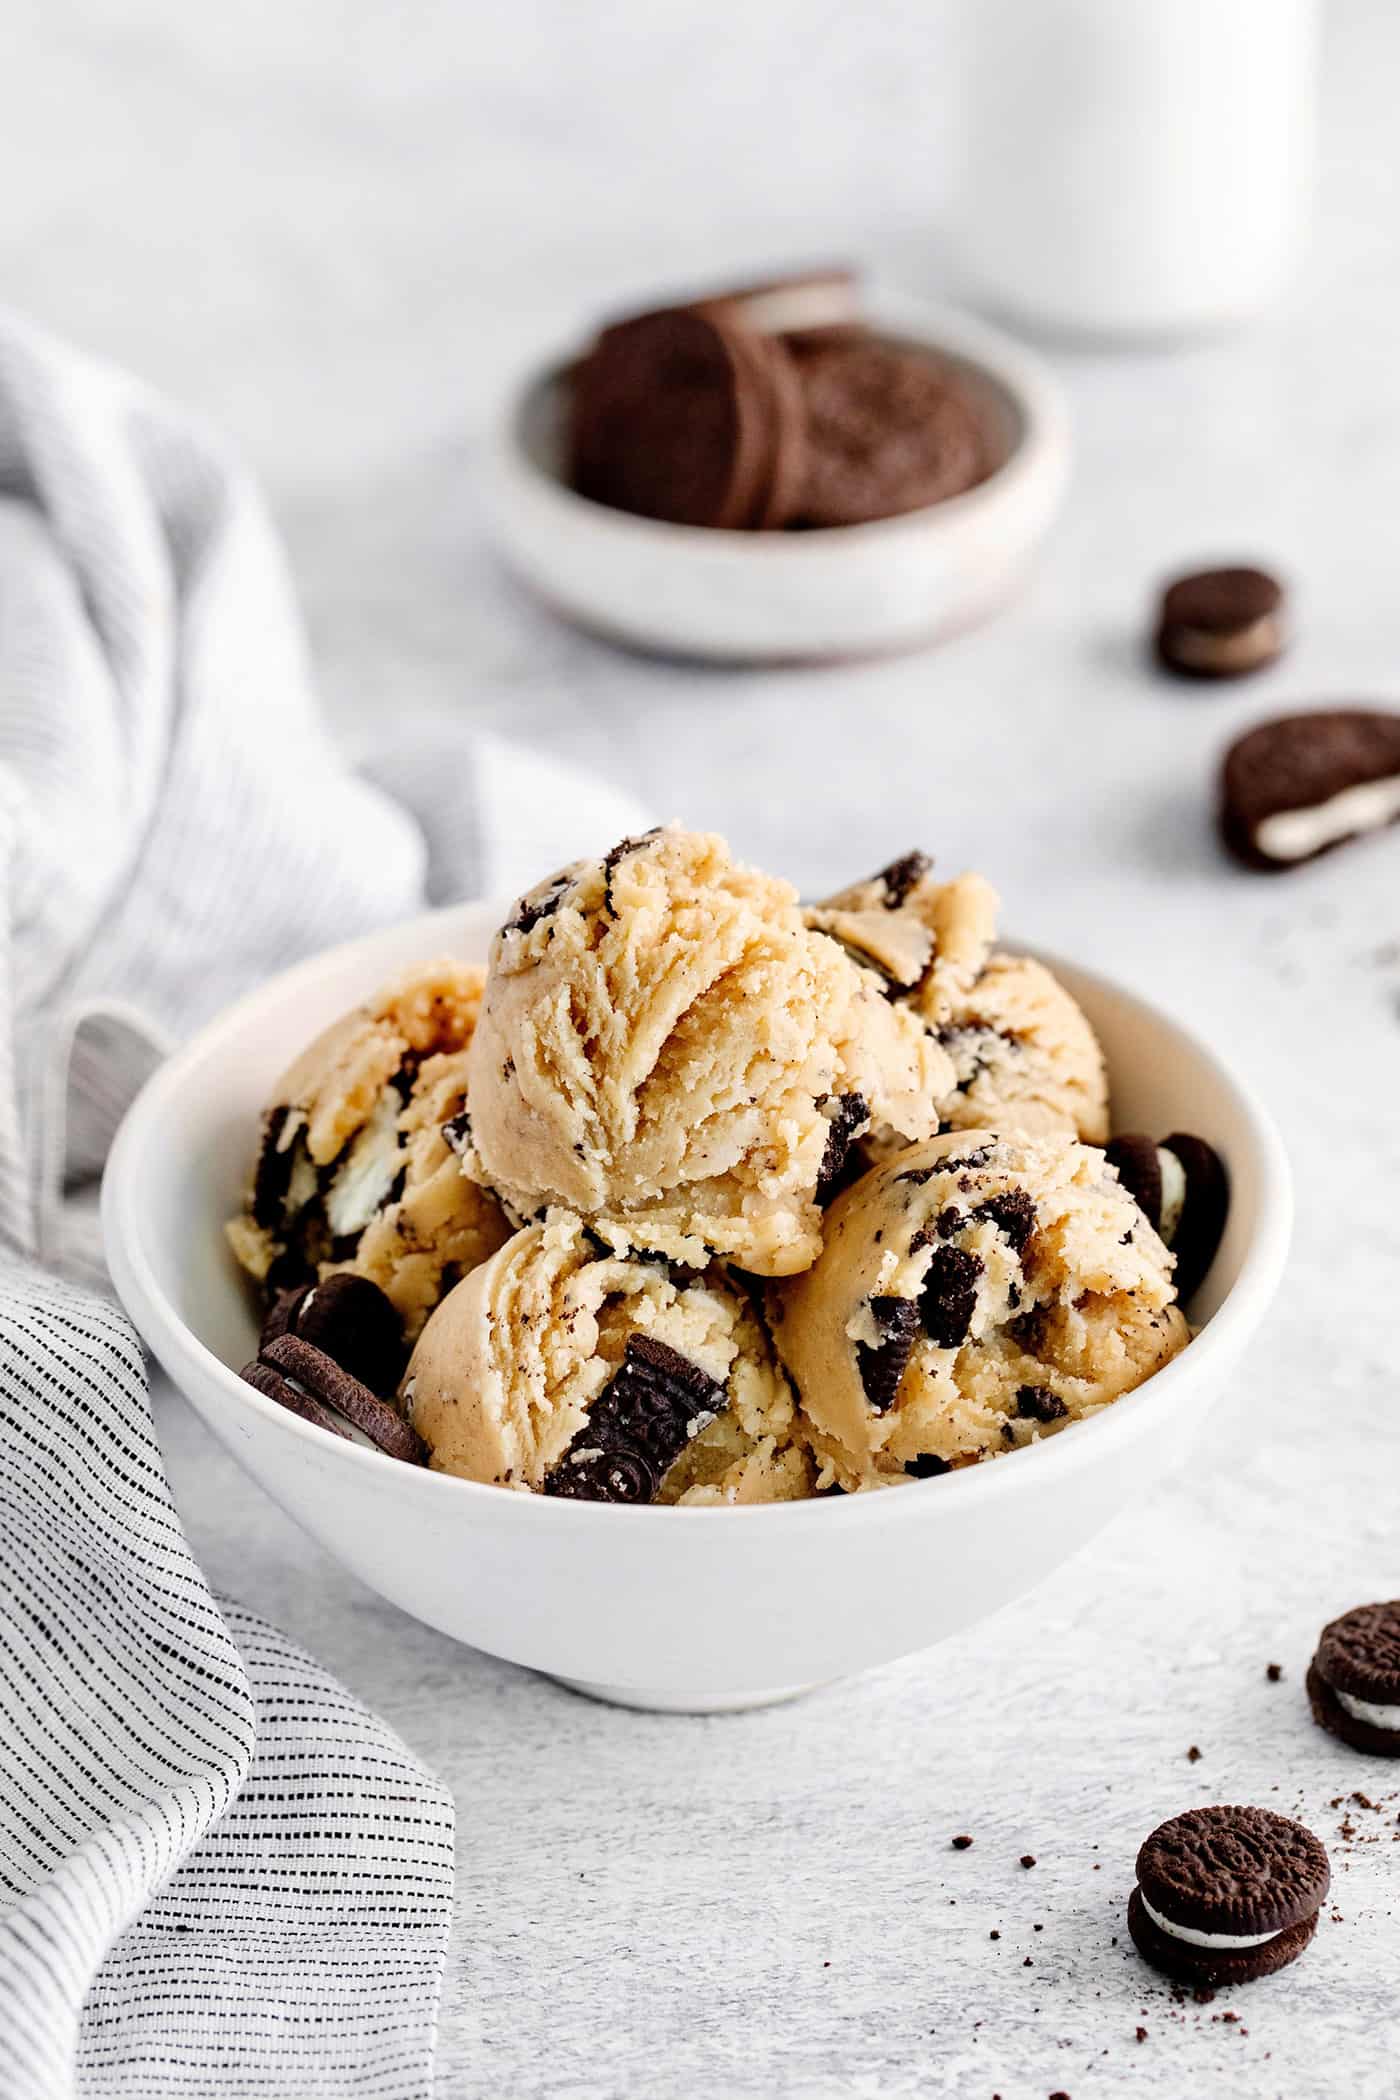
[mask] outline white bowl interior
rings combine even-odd
[[[394,1602],[457,1637],[553,1673],[628,1692],[642,1703],[725,1706],[872,1665],[957,1632],[1040,1580],[1128,1500],[1185,1457],[1208,1404],[1266,1308],[1286,1252],[1290,1213],[1287,1169],[1269,1120],[1214,1055],[1165,1015],[1089,972],[1046,956],[1087,1010],[1108,1055],[1118,1127],[1195,1130],[1218,1147],[1230,1168],[1233,1201],[1225,1241],[1191,1313],[1203,1328],[1193,1346],[1156,1378],[1094,1420],[991,1464],[886,1494],[754,1509],[668,1510],[547,1501],[408,1468],[309,1428],[239,1381],[235,1371],[255,1350],[256,1310],[222,1233],[243,1195],[260,1108],[278,1074],[311,1035],[406,963],[444,952],[480,959],[501,909],[471,904],[428,915],[305,963],[239,1003],[157,1072],[128,1116],[113,1152],[102,1200],[109,1259],[118,1288],[144,1337],[208,1423],[280,1503],[338,1557]]]

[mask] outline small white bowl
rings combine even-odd
[[[869,1496],[740,1509],[619,1507],[515,1494],[397,1463],[305,1424],[239,1380],[236,1369],[255,1353],[255,1310],[221,1230],[241,1201],[259,1109],[278,1073],[313,1034],[404,964],[441,951],[482,958],[501,909],[477,904],[433,913],[336,949],[281,975],[222,1015],[154,1074],[123,1122],[102,1189],[107,1256],[120,1296],[148,1345],[209,1426],[273,1498],[335,1557],[402,1609],[459,1639],[627,1705],[707,1712],[750,1706],[922,1649],[969,1626],[1036,1584],[1181,1460],[1269,1303],[1285,1258],[1292,1212],[1288,1167],[1270,1118],[1223,1062],[1175,1021],[1099,977],[1047,957],[1091,1016],[1107,1052],[1120,1128],[1199,1131],[1228,1161],[1233,1196],[1225,1240],[1192,1311],[1203,1330],[1180,1358],[1098,1418],[988,1464]]]
[[[802,532],[755,533],[679,526],[615,511],[576,494],[563,478],[566,356],[553,360],[527,381],[509,408],[492,448],[487,489],[497,534],[506,559],[539,594],[567,617],[616,641],[657,652],[731,662],[824,660],[909,649],[972,624],[1007,598],[1061,502],[1069,461],[1068,419],[1058,386],[1041,360],[986,324],[953,311],[875,295],[867,302],[871,321],[884,335],[939,352],[958,369],[982,411],[999,463],[987,480],[965,494],[902,516],[867,524]]]

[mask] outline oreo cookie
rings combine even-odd
[[[815,1191],[815,1199],[820,1205],[835,1195],[842,1184],[851,1146],[858,1135],[870,1126],[870,1109],[860,1092],[853,1091],[821,1102],[828,1119],[829,1128]]]
[[[792,344],[805,413],[807,460],[796,520],[806,527],[851,525],[903,514],[961,494],[986,476],[987,464],[981,423],[950,370],[932,355],[869,336],[822,337]]]
[[[1255,1807],[1215,1806],[1191,1810],[1161,1825],[1143,1844],[1136,1861],[1137,1886],[1128,1905],[1128,1927],[1139,1952],[1154,1968],[1180,1982],[1205,1987],[1229,1986],[1271,1974],[1298,1957],[1311,1940],[1330,1885],[1330,1864],[1324,1847],[1311,1831],[1295,1821]]]
[[[256,1362],[245,1367],[240,1375],[258,1390],[299,1416],[352,1440],[355,1431],[387,1455],[416,1465],[426,1462],[427,1447],[394,1407],[382,1400],[320,1349],[291,1333],[271,1339]]]
[[[1104,1153],[1152,1226],[1176,1257],[1175,1282],[1182,1301],[1192,1296],[1207,1274],[1223,1237],[1229,1206],[1228,1178],[1222,1159],[1204,1139],[1180,1132],[1158,1141],[1138,1132],[1114,1136]]]
[[[1358,1607],[1325,1626],[1305,1680],[1313,1716],[1319,1725],[1357,1750],[1385,1757],[1400,1757],[1400,1599]]]
[[[395,1391],[406,1359],[402,1319],[384,1292],[368,1278],[342,1271],[292,1291],[279,1293],[271,1305],[260,1334],[260,1349],[285,1334],[294,1334],[325,1353],[377,1395],[385,1396]]]
[[[1180,576],[1169,585],[1162,596],[1155,639],[1156,654],[1163,667],[1176,675],[1209,681],[1245,676],[1277,661],[1285,646],[1285,593],[1276,578],[1257,568],[1238,565]]]
[[[1300,713],[1263,722],[1231,744],[1222,767],[1219,819],[1222,838],[1229,851],[1246,866],[1262,872],[1282,872],[1400,820],[1400,713],[1359,709],[1335,709]]]
[[[542,1483],[544,1494],[563,1498],[626,1503],[652,1503],[669,1469],[694,1437],[716,1417],[728,1400],[724,1386],[667,1344],[650,1335],[634,1332],[628,1336],[622,1364],[594,1403],[568,1451]]]
[[[783,523],[801,484],[793,452],[802,439],[802,398],[787,353],[779,342],[692,307],[646,313],[606,328],[571,377],[572,482],[581,494],[612,507],[671,523],[738,529]]]

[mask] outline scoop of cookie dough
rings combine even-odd
[[[866,881],[856,883],[807,910],[807,925],[838,940],[858,963],[877,971],[885,980],[888,996],[908,1003],[926,1021],[935,1027],[945,1021],[955,1000],[971,987],[987,959],[996,931],[998,894],[981,875],[969,871],[947,882],[936,878],[930,856],[914,849]]]
[[[872,1124],[910,1142],[937,1129],[936,1101],[953,1082],[951,1060],[916,1014],[887,1000],[883,978],[807,925],[790,885],[734,863],[723,840],[670,827],[621,844],[602,861],[575,864],[527,895],[493,941],[482,1013],[469,1056],[473,1148],[468,1165],[521,1222],[554,1204],[611,1224],[627,1243],[701,1268],[718,1254],[761,1276],[796,1273],[821,1250],[821,1199],[832,1185],[849,1142]]]
[[[1186,1343],[1189,1331],[1175,1302],[1171,1256],[1099,1152],[1062,1135],[1034,1139],[978,1131],[950,1133],[907,1150],[851,1187],[831,1206],[823,1258],[803,1276],[769,1291],[773,1336],[795,1383],[823,1469],[821,1480],[851,1490],[991,1458],[1092,1415],[1151,1375]]]
[[[969,990],[955,999],[938,1037],[952,1058],[957,1074],[956,1088],[938,1103],[942,1122],[952,1128],[988,1128],[1034,1136],[1061,1131],[1078,1135],[1085,1142],[1102,1146],[1109,1134],[1107,1071],[1095,1032],[1076,1002],[1047,968],[1032,958],[994,952]]]
[[[427,1323],[410,1362],[401,1395],[414,1426],[430,1447],[433,1467],[474,1480],[577,1499],[693,1503],[791,1499],[810,1491],[810,1461],[793,1440],[794,1408],[790,1389],[748,1299],[718,1271],[697,1275],[656,1259],[617,1254],[574,1214],[552,1209],[544,1221],[522,1229],[450,1293]]]
[[[953,1082],[936,1104],[942,1127],[987,1127],[1030,1134],[1063,1130],[1100,1145],[1108,1136],[1108,1089],[1104,1059],[1093,1030],[1077,1004],[1049,970],[1034,960],[994,951],[998,902],[994,889],[973,872],[939,883],[927,855],[913,851],[871,878],[808,910],[808,924],[839,939],[850,953],[885,975],[890,999],[910,1006],[935,1032],[956,1067]],[[895,1148],[877,1133],[866,1152],[878,1158]]]
[[[277,1082],[264,1115],[262,1140],[247,1205],[227,1230],[239,1263],[270,1292],[342,1269],[370,1278],[390,1297],[411,1340],[449,1285],[500,1246],[510,1229],[493,1198],[461,1171],[469,1045],[480,1006],[484,971],[449,959],[416,966],[318,1036]]]

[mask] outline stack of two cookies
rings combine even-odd
[[[854,276],[835,270],[723,294],[625,319],[605,329],[571,376],[571,476],[580,493],[615,508],[674,523],[734,530],[762,530],[854,524],[908,512],[963,492],[988,472],[985,440],[974,408],[950,367],[929,353],[876,336],[863,322]]]

